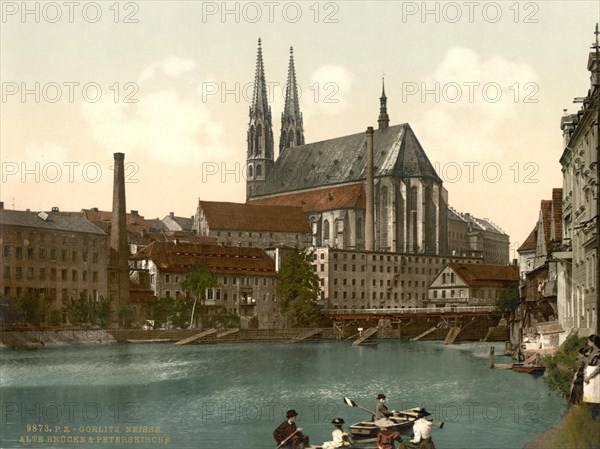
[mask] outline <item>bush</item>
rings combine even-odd
[[[565,397],[569,394],[575,372],[577,368],[577,356],[579,349],[585,347],[587,339],[584,337],[579,338],[575,333],[566,339],[555,355],[551,357],[547,357],[542,360],[542,364],[546,367],[546,372],[545,381],[549,388],[557,392],[562,396]]]
[[[572,406],[564,417],[563,427],[558,434],[555,442],[554,447],[558,449],[589,449],[600,448],[600,417],[594,415],[590,406],[586,404]]]
[[[61,323],[62,319],[62,315],[60,311],[56,309],[51,309],[47,317],[47,322],[49,326],[54,327],[58,327]]]

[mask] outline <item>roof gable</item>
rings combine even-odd
[[[510,265],[496,265],[474,264],[467,264],[451,263],[447,265],[462,279],[470,286],[495,286],[509,283],[517,285],[519,280],[519,272],[517,267]]]

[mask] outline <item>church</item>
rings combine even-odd
[[[351,250],[365,250],[413,254],[446,255],[448,251],[448,194],[412,129],[408,123],[390,126],[387,110],[387,99],[383,82],[377,128],[319,142],[306,143],[298,95],[293,49],[290,54],[284,109],[282,113],[278,158],[274,157],[273,121],[268,100],[261,42],[259,38],[252,104],[250,108],[247,138],[247,175],[246,198],[248,204],[301,207],[308,219],[311,228],[312,246]]]

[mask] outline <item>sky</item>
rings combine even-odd
[[[256,62],[257,42],[261,37],[276,146],[279,138],[290,47],[293,46],[306,143],[365,131],[368,126],[377,126],[382,76],[385,80],[390,125],[409,123],[447,188],[451,207],[490,220],[511,236],[511,258],[538,220],[540,201],[551,198],[551,189],[563,185],[559,159],[564,149],[560,121],[564,109],[573,114],[581,107],[572,99],[585,96],[590,86],[587,62],[600,12],[599,1],[503,2],[360,2],[297,2],[103,1],[41,2],[1,1],[0,42],[0,151],[1,169],[0,199],[8,209],[77,211],[86,208],[112,209],[113,153],[125,152],[127,208],[149,218],[194,215],[198,200],[245,202],[246,136]]]

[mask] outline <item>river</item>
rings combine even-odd
[[[378,392],[387,394],[389,408],[398,410],[414,406],[425,406],[434,418],[445,422],[444,429],[434,429],[433,438],[438,448],[521,448],[531,439],[559,420],[565,408],[564,401],[547,389],[542,378],[500,369],[489,369],[488,352],[493,343],[467,343],[445,346],[440,342],[414,342],[395,340],[383,340],[373,346],[352,347],[348,342],[325,341],[294,344],[280,343],[249,343],[176,346],[169,343],[73,345],[47,347],[39,350],[2,348],[0,377],[2,414],[0,444],[1,448],[122,448],[161,447],[183,449],[251,448],[270,449],[275,447],[271,432],[283,419],[286,410],[293,408],[299,412],[298,424],[316,445],[330,438],[332,417],[343,417],[347,425],[369,417],[364,411],[344,405],[343,398],[348,397],[365,408],[374,409]],[[496,363],[509,363],[510,359],[496,356]],[[501,353],[502,344],[496,343],[496,354]]]

